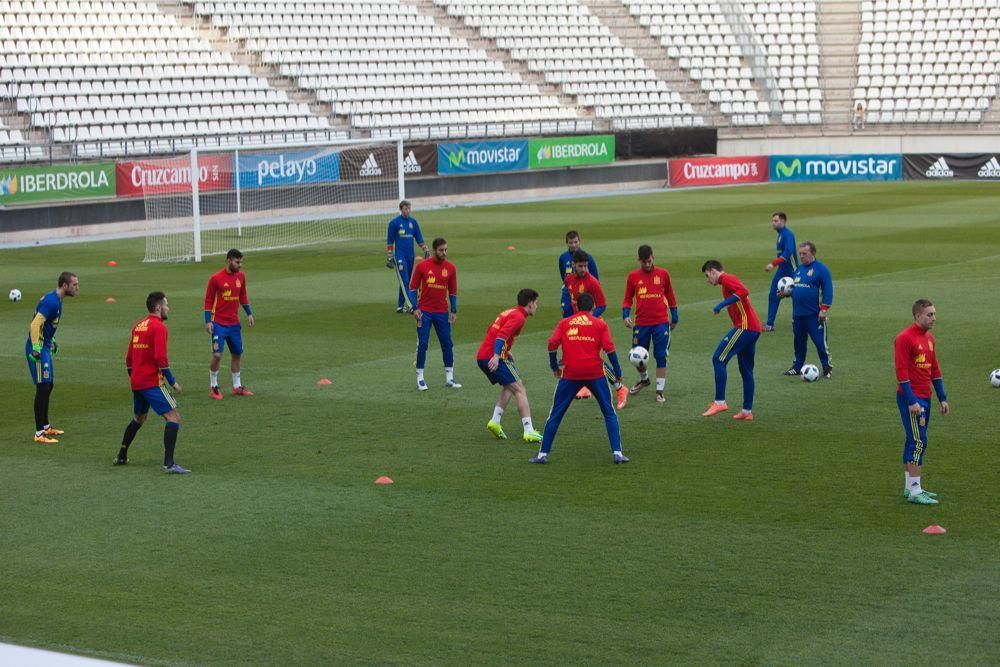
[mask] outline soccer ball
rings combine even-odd
[[[649,360],[649,354],[647,349],[640,346],[636,346],[631,349],[628,356],[630,362],[633,366],[638,367],[643,365]]]
[[[13,302],[20,301],[22,297],[22,293],[17,289],[12,289],[9,293],[9,300]]]
[[[791,295],[793,290],[794,282],[793,278],[786,276],[778,280],[777,286],[777,290],[781,293],[787,296]]]
[[[996,369],[991,372],[990,377],[990,384],[996,388],[1000,388],[1000,369]]]
[[[813,382],[817,380],[820,374],[819,369],[814,365],[808,364],[801,367],[800,374],[804,382]]]

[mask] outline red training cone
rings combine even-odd
[[[327,378],[320,378],[322,379],[318,380],[316,384],[322,386],[331,385],[332,381]]]
[[[926,534],[943,534],[947,532],[946,529],[936,524],[932,524],[923,530],[922,532]]]
[[[508,251],[512,251],[516,249],[515,246],[511,245],[510,244],[507,248]]]
[[[117,266],[117,262],[115,260],[111,260],[107,262],[107,266],[109,267],[113,267]]]
[[[376,479],[374,483],[381,485],[388,485],[394,483],[392,479],[386,476],[381,476]]]
[[[105,299],[106,304],[107,303],[113,303],[116,301],[115,298],[111,297],[109,297]]]

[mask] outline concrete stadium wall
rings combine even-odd
[[[802,154],[935,153],[971,153],[1000,152],[1000,136],[983,134],[975,135],[895,135],[861,131],[849,136],[803,136],[740,138],[718,138],[718,156]]]

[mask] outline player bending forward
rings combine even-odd
[[[530,463],[545,464],[563,417],[581,387],[587,387],[597,400],[603,415],[615,465],[628,463],[629,459],[623,454],[618,420],[601,356],[601,350],[605,352],[619,382],[621,377],[621,370],[607,323],[592,314],[594,299],[590,294],[584,293],[577,297],[576,314],[560,320],[548,342],[551,369],[558,380],[551,410],[545,426],[540,450],[536,456],[530,459]],[[563,353],[563,365],[561,370],[557,359],[557,351],[561,346]]]
[[[517,296],[517,307],[505,310],[499,314],[489,327],[477,354],[477,364],[492,384],[500,384],[502,389],[496,403],[492,417],[486,428],[501,441],[507,439],[500,422],[509,400],[514,397],[521,418],[523,429],[523,441],[531,443],[540,443],[542,436],[533,427],[527,394],[510,352],[528,317],[533,316],[537,310],[538,293],[532,289],[521,289]]]

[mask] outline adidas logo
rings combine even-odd
[[[361,176],[375,176],[382,175],[382,171],[375,159],[373,154],[371,152],[360,169],[359,174]]]
[[[998,162],[997,157],[993,156],[978,172],[978,178],[1000,178],[1000,162]]]
[[[405,174],[418,174],[422,172],[420,164],[416,158],[413,151],[411,150],[405,159],[403,165],[403,170]]]
[[[925,173],[928,178],[950,178],[954,177],[954,172],[949,166],[943,157],[940,157]]]

